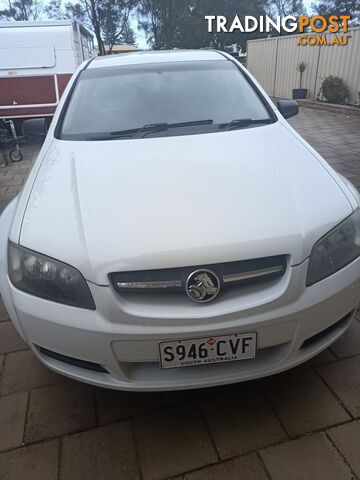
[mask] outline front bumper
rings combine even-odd
[[[239,296],[238,292],[228,293],[211,304],[205,305],[193,305],[187,299],[181,308],[176,308],[169,302],[160,308],[147,300],[134,303],[132,298],[122,298],[112,287],[89,284],[97,307],[96,312],[50,302],[24,293],[13,287],[8,278],[2,280],[2,288],[6,284],[4,300],[14,324],[39,359],[51,369],[75,379],[104,387],[127,390],[167,390],[205,387],[249,380],[280,372],[302,363],[320,352],[336,340],[347,328],[359,302],[360,290],[360,258],[328,278],[310,287],[305,287],[307,261],[295,267],[289,267],[287,273],[281,280],[263,290],[250,290]],[[158,345],[160,341],[220,335],[257,331],[258,346],[256,359],[212,365],[196,366],[170,370],[161,370],[159,363]],[[94,371],[53,358],[41,352],[38,346],[67,356],[101,365],[108,373]],[[303,342],[313,337],[304,347]]]

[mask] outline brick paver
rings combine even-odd
[[[331,429],[327,432],[329,436],[335,445],[347,461],[356,475],[360,478],[360,456],[359,452],[360,448],[360,421],[349,423]]]
[[[65,437],[62,445],[61,472],[60,478],[68,480],[78,480],[82,479],[91,480],[140,480],[140,475],[132,433],[131,421],[127,421],[78,434]]]
[[[28,392],[6,396],[0,398],[0,423],[1,427],[0,432],[0,451],[6,450],[21,446],[23,439],[24,428],[26,416],[26,411],[28,399]]]
[[[267,480],[268,477],[261,461],[256,454],[250,454],[239,458],[208,467],[192,473],[186,474],[184,480],[242,480]]]
[[[29,350],[8,354],[6,357],[0,391],[2,395],[12,394],[13,393],[23,391],[27,391],[35,388],[65,381],[65,378],[53,372],[41,364],[39,361],[30,350]]]
[[[354,320],[349,328],[341,338],[334,344],[330,348],[331,352],[339,358],[345,358],[360,354],[360,323]]]
[[[270,475],[273,480],[353,480],[353,476],[351,471],[329,440],[325,436],[322,432],[295,440],[261,451],[260,454]]]
[[[29,349],[27,345],[20,337],[16,331],[13,325],[10,321],[0,322],[0,354],[10,353],[16,351]]]
[[[4,355],[0,355],[0,386],[1,384],[1,379],[3,374],[4,366],[5,357]],[[0,298],[0,304],[1,302],[1,296]]]
[[[11,200],[18,193],[25,181],[30,171],[35,160],[40,147],[38,143],[34,143],[23,147],[24,158],[21,162],[13,164],[7,167],[2,165],[2,156],[0,153],[0,213]]]
[[[58,474],[59,446],[59,440],[31,445],[26,447],[0,454],[0,476],[1,480],[58,480]]]
[[[352,358],[341,360],[337,362],[318,367],[318,371],[335,394],[343,403],[354,418],[360,418],[360,354]]]
[[[38,388],[31,391],[27,425],[25,435],[26,443],[29,443],[74,432],[96,426],[93,390],[90,386],[77,382],[67,382],[61,384]]]
[[[3,302],[0,301],[0,322],[3,322],[9,320],[9,317],[4,305]]]
[[[297,116],[290,118],[289,122],[302,136],[307,141],[314,147],[333,168],[346,177],[356,186],[360,187],[360,116],[349,116],[345,114],[331,112],[309,108],[302,108]]]
[[[80,384],[53,373],[41,365],[15,331],[0,298],[0,480],[62,480],[103,479],[146,480],[150,479],[197,480],[263,480],[267,479],[280,480],[340,480],[360,477],[360,379],[360,312],[347,333],[333,345],[304,366],[278,376],[244,384],[205,390],[148,394],[111,391]],[[360,118],[302,107],[299,116],[290,119],[290,123],[314,146],[335,169],[360,187]],[[31,145],[24,148],[25,158],[22,162],[0,169],[0,212],[21,188],[32,166],[39,146]]]
[[[138,450],[140,466],[145,480],[158,480],[216,462],[218,458],[199,410],[194,404],[184,404],[179,406],[165,409],[161,411],[136,417],[134,422],[135,438]]]
[[[242,454],[286,440],[286,435],[274,413],[259,390],[252,388],[251,382],[234,387],[226,393],[221,390],[218,395],[205,397],[201,403],[210,432],[221,458],[227,458]]]
[[[309,369],[304,366],[296,372],[287,372],[274,378],[266,382],[269,400],[277,414],[289,436],[294,437],[316,430],[320,429],[350,420],[351,418],[319,376],[313,370]]]

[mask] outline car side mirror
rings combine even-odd
[[[277,107],[279,111],[283,116],[286,119],[298,114],[299,112],[299,108],[298,103],[294,100],[279,100],[277,103]]]
[[[46,119],[44,118],[35,118],[33,119],[28,119],[23,121],[22,124],[22,134],[31,137],[43,138],[46,136],[47,130]]]

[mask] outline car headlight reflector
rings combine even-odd
[[[15,244],[9,242],[8,247],[8,272],[10,280],[15,287],[27,293],[56,302],[88,309],[96,309],[94,301],[88,286],[84,278],[78,270],[71,266],[54,259]]]
[[[310,256],[308,268],[306,285],[309,286],[331,275],[344,267],[360,256],[360,209],[357,210],[319,240],[314,246]]]

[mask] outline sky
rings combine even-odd
[[[141,31],[138,27],[138,23],[137,19],[135,15],[133,15],[131,19],[131,24],[136,34],[136,43],[139,49],[147,49],[149,48],[147,44],[145,36],[143,31]]]
[[[132,16],[131,23],[132,25],[136,34],[138,48],[145,49],[149,48],[146,42],[146,38],[145,37],[144,32],[139,29],[138,28],[138,24],[137,19],[135,15]],[[0,10],[6,8],[7,8],[8,4],[6,0],[0,0]],[[49,4],[49,0],[44,0],[43,3],[45,6],[48,2]],[[42,20],[44,20],[43,17]]]
[[[131,23],[134,30],[136,34],[137,42],[136,42],[139,49],[145,49],[149,48],[147,44],[145,36],[143,31],[141,31],[138,27],[138,22],[136,16],[137,15],[133,15],[131,19]],[[311,12],[311,5],[313,2],[313,0],[304,0],[304,3],[308,13],[309,15]],[[5,7],[7,3],[6,0],[0,0],[0,9]],[[48,0],[44,0],[45,5],[47,1]]]

